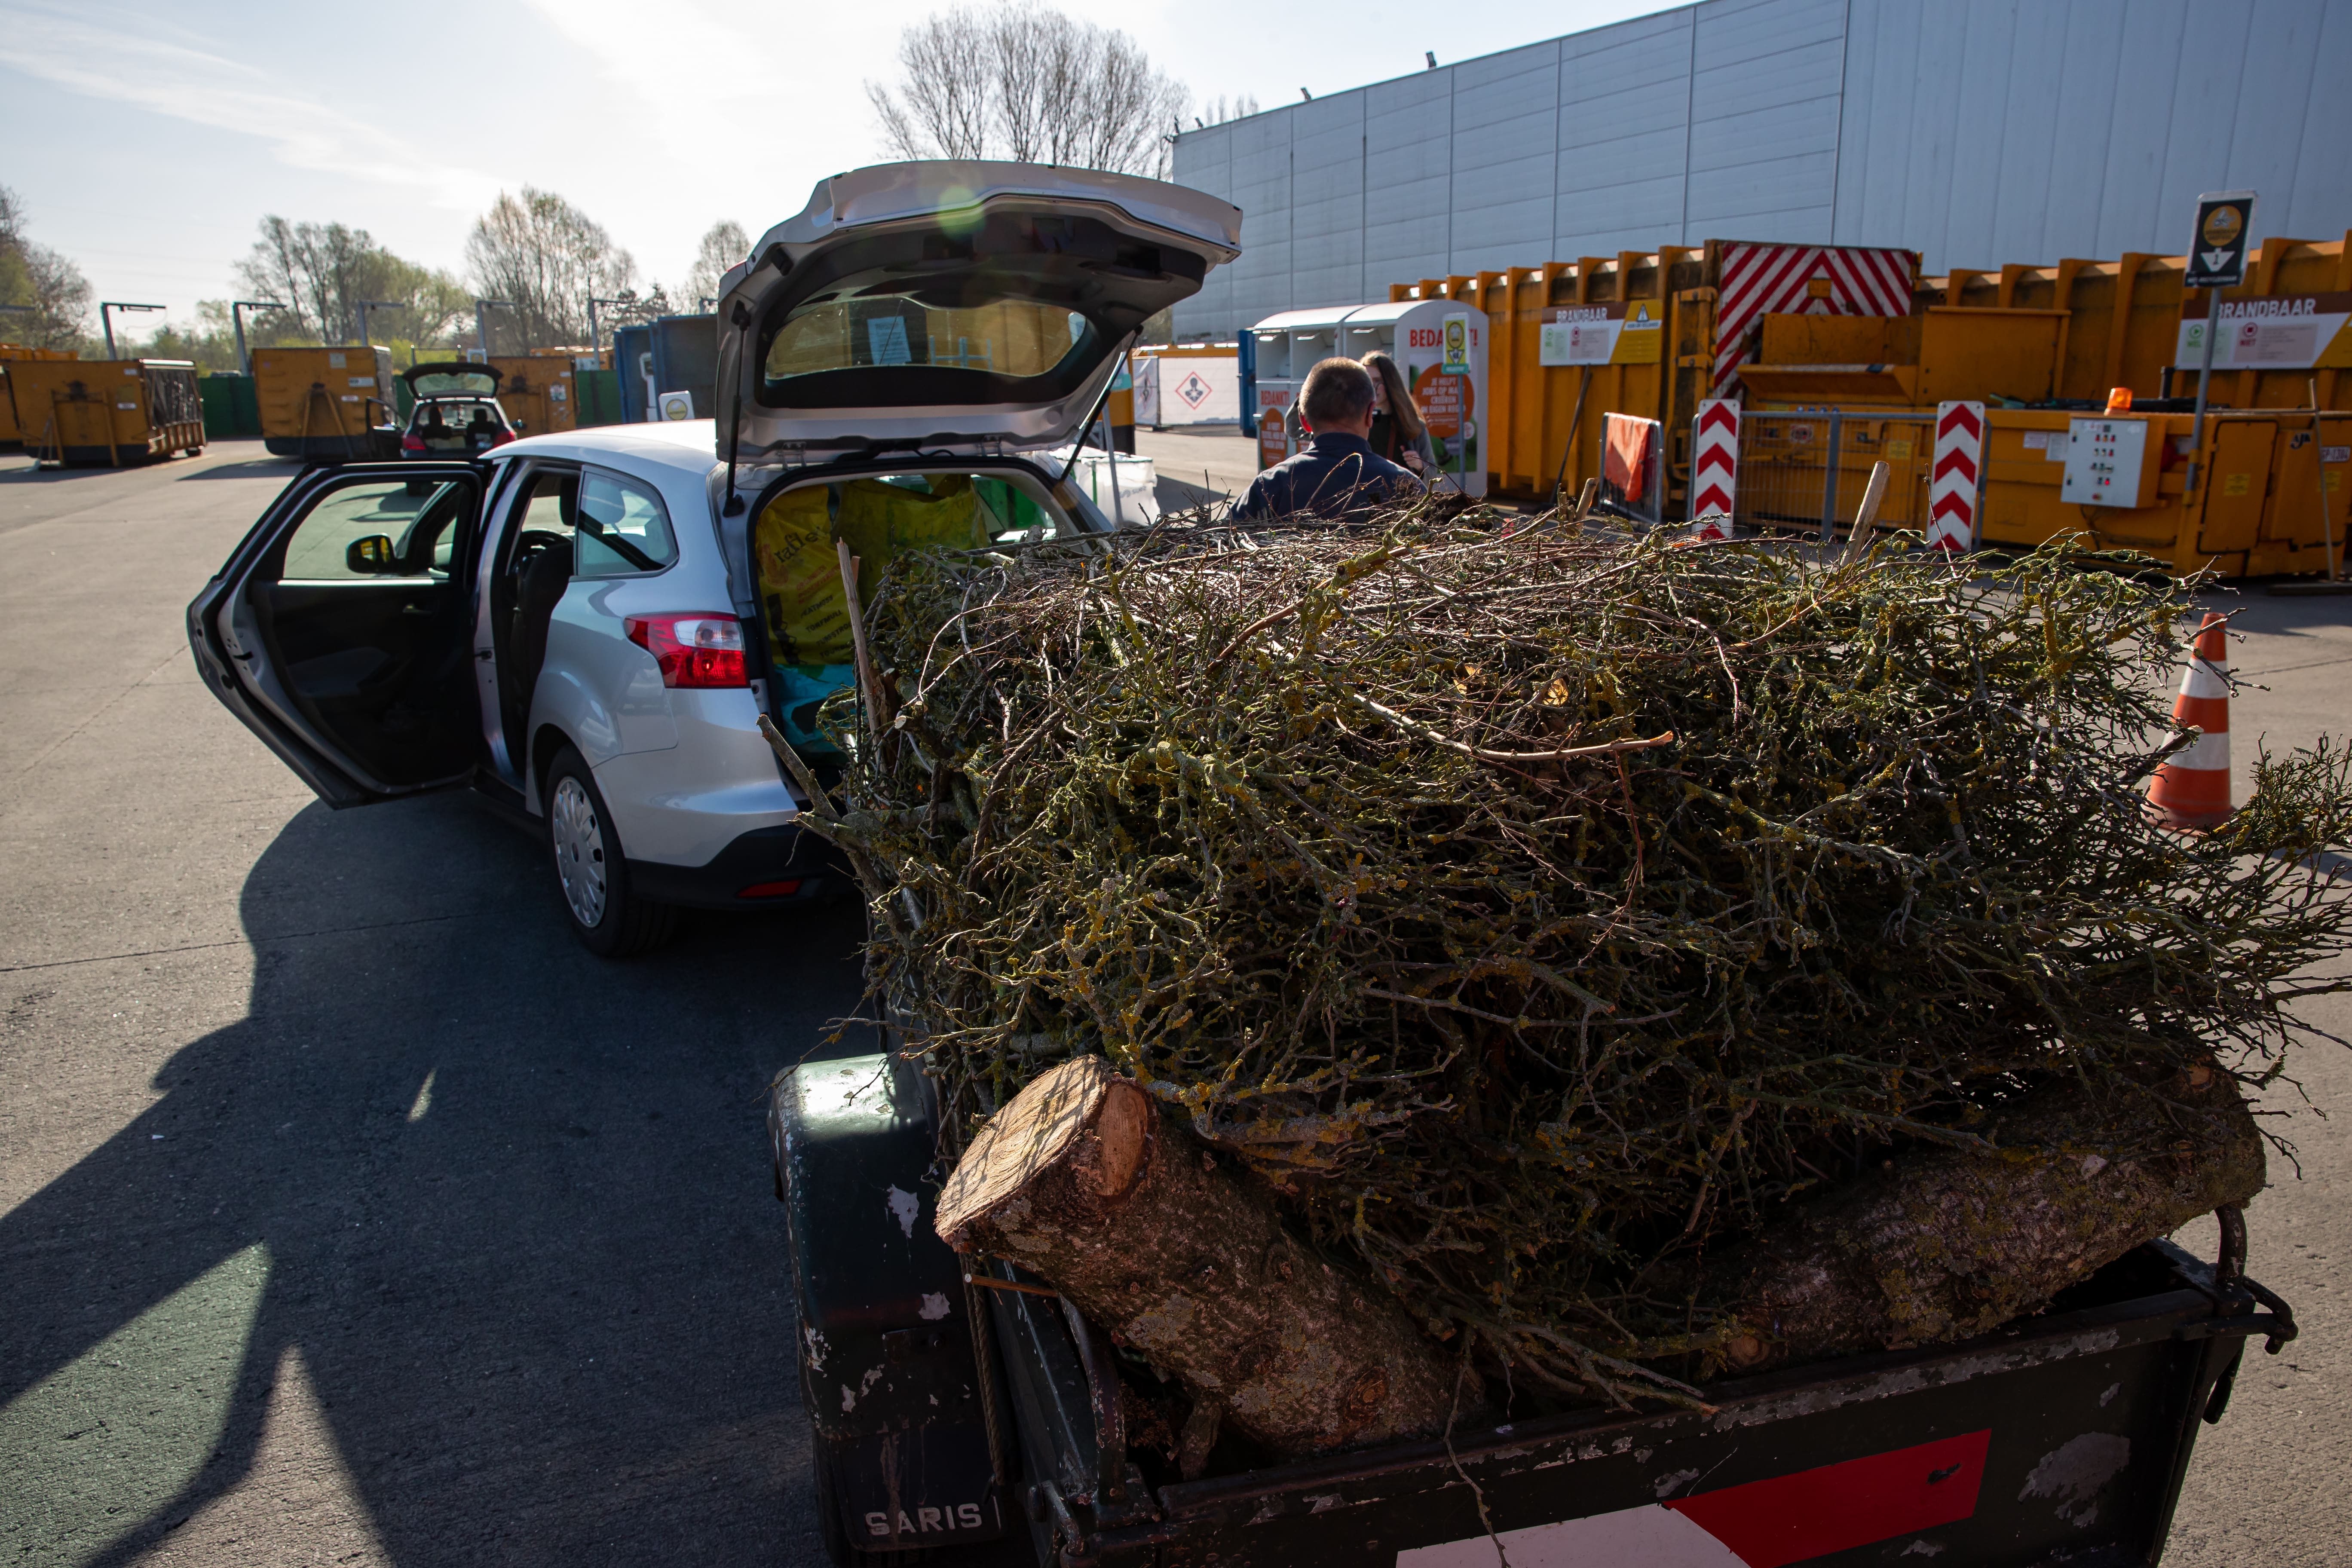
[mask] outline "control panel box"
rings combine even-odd
[[[2062,501],[2081,505],[2138,508],[2155,504],[2156,468],[2147,461],[2148,424],[2144,419],[2104,416],[2070,419],[2062,484]]]

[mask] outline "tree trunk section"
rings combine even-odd
[[[1032,1270],[1106,1330],[1179,1381],[1198,1403],[1221,1406],[1225,1420],[1286,1458],[1443,1430],[1459,1389],[1464,1417],[1478,1405],[1479,1388],[1389,1294],[1330,1266],[1289,1238],[1269,1205],[1192,1138],[1162,1121],[1146,1092],[1097,1057],[1065,1062],[1032,1083],[984,1125],[944,1185],[937,1210],[937,1232],[958,1252],[987,1251]]]
[[[2178,1095],[2194,1108],[2168,1152],[2129,1156],[2111,1114],[2086,1105],[2070,1084],[2034,1091],[1995,1119],[1996,1153],[1943,1148],[1912,1153],[1812,1205],[1802,1216],[1727,1258],[1722,1278],[1737,1283],[1733,1311],[1752,1331],[1726,1347],[1731,1366],[1744,1372],[1864,1350],[1906,1348],[1967,1338],[2034,1310],[2138,1245],[2220,1206],[2243,1205],[2265,1184],[2264,1143],[2229,1077],[2202,1068],[2206,1081]]]

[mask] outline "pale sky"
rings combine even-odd
[[[862,82],[894,79],[898,30],[940,6],[925,0],[722,4],[715,0],[481,0],[465,5],[417,0],[364,6],[221,0],[0,0],[0,180],[24,198],[33,237],[74,258],[100,299],[161,304],[187,322],[197,300],[226,296],[263,214],[363,226],[398,255],[462,273],[466,233],[498,192],[527,184],[562,193],[605,226],[649,279],[677,283],[710,223],[731,216],[753,235],[801,208],[816,179],[885,156]],[[1072,0],[1064,9],[1129,33],[1200,100],[1251,93],[1265,108],[1413,72],[1429,48],[1448,63],[1670,7],[1672,0],[1566,0],[1548,5],[1463,7],[1437,22],[1412,5],[1299,5],[1253,0]]]

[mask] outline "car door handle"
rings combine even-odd
[[[488,662],[494,658],[494,650],[490,648],[480,648],[476,650],[475,656],[478,661]]]
[[[409,603],[402,607],[401,615],[418,617],[430,617],[434,613],[431,608]]]

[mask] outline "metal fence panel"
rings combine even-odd
[[[1927,517],[1927,493],[1933,460],[1933,415],[1926,413],[1780,412],[1742,412],[1734,516],[1737,523],[1751,527],[1812,531],[1824,538],[1851,523],[1874,464],[1885,460],[1890,467],[1889,486],[1876,520],[1879,529],[1923,530]]]

